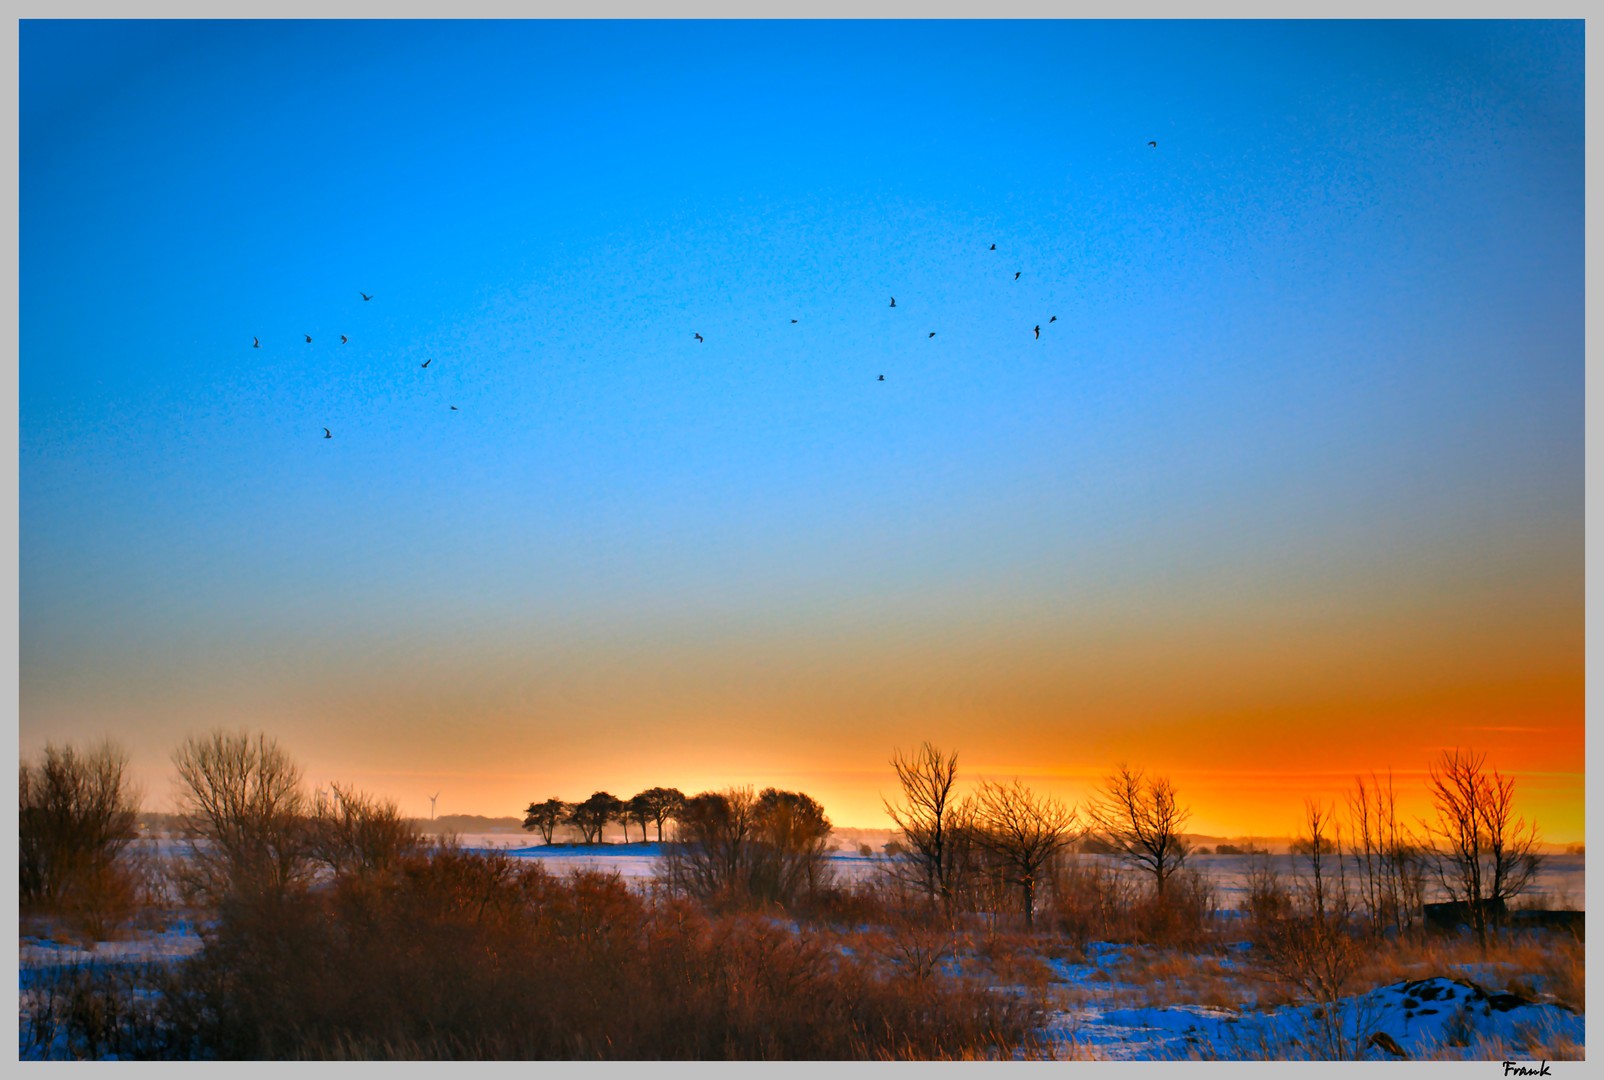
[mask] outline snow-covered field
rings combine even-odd
[[[1585,1040],[1583,1016],[1554,1001],[1540,979],[1498,963],[1444,963],[1443,968],[1341,1000],[1330,1017],[1316,1005],[1259,1001],[1251,944],[1241,940],[1207,956],[1166,955],[1149,947],[1095,942],[1071,958],[1044,953],[1036,958],[1048,973],[1034,984],[1051,1008],[1043,1034],[1059,1057],[1127,1060],[1304,1058],[1331,1056],[1333,1038],[1372,1060],[1437,1058],[1580,1057]],[[201,945],[196,926],[181,920],[160,930],[117,941],[85,944],[44,936],[21,937],[19,981],[23,1006],[51,974],[91,964],[117,967],[175,960],[195,953]],[[544,845],[513,833],[460,836],[463,847],[537,861],[558,873],[578,868],[615,872],[631,883],[644,885],[653,877],[663,852],[658,844]],[[1222,914],[1235,908],[1246,893],[1250,857],[1199,856],[1190,861],[1212,882]],[[1582,907],[1583,858],[1555,855],[1547,865],[1540,887],[1552,907]],[[884,866],[887,857],[836,850],[829,861],[841,881],[864,880]],[[1278,867],[1290,881],[1295,862],[1277,855]],[[22,1053],[39,1057],[38,1047],[30,1050],[24,1021]],[[1208,977],[1191,981],[1185,972],[1190,963]],[[1002,984],[999,989],[1023,992],[1023,985]]]
[[[546,846],[539,841],[507,833],[466,834],[458,838],[464,846],[479,850],[498,850],[523,858],[541,859],[554,872],[577,868],[615,871],[629,881],[650,879],[663,847],[655,843]],[[1186,864],[1203,873],[1214,888],[1219,907],[1226,909],[1238,909],[1248,896],[1250,875],[1257,859],[1252,856],[1226,855],[1193,855]],[[1585,909],[1584,856],[1555,855],[1547,857],[1535,891],[1543,906],[1568,909]],[[865,880],[888,862],[888,857],[878,853],[865,856],[840,849],[829,854],[829,864],[841,881],[852,882]],[[1305,859],[1282,854],[1269,856],[1269,862],[1287,884],[1294,882]],[[1358,864],[1350,859],[1347,868],[1350,885],[1358,885]],[[1109,856],[1080,856],[1115,868],[1121,864]]]
[[[1045,1033],[1063,1048],[1063,1056],[1110,1060],[1227,1059],[1294,1059],[1361,1056],[1368,1060],[1431,1059],[1488,1060],[1529,1051],[1534,1058],[1570,1044],[1579,1050],[1585,1042],[1585,1016],[1550,1002],[1531,1002],[1501,991],[1495,973],[1477,982],[1464,973],[1403,981],[1339,1000],[1329,1025],[1323,1007],[1307,1004],[1257,1008],[1247,973],[1252,945],[1241,941],[1219,965],[1244,973],[1235,1007],[1216,1002],[1134,1006],[1121,1003],[1125,998],[1146,996],[1151,990],[1140,955],[1145,947],[1093,942],[1083,963],[1047,960],[1070,1003],[1053,1012]]]

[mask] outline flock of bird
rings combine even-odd
[[[1042,327],[1039,323],[1033,327],[1034,339],[1040,340]],[[700,332],[692,332],[697,343],[705,343],[705,339]],[[367,302],[372,300],[374,296],[359,291],[362,301]],[[330,439],[334,436],[328,427],[323,427],[324,439]],[[432,357],[423,361],[420,367],[426,370],[432,362]],[[252,348],[260,348],[260,338],[253,337]],[[1016,271],[1012,279],[1017,282],[1021,279],[1023,271]],[[897,305],[895,296],[891,296],[889,307],[895,309]],[[1146,143],[1149,148],[1157,148],[1157,141],[1151,140]],[[313,342],[311,334],[304,334],[305,342],[309,344]],[[343,333],[340,337],[341,344],[347,344],[349,340]],[[1048,320],[1048,324],[1058,321],[1057,315],[1053,315]],[[936,331],[930,331],[926,340],[933,339],[936,335]],[[996,251],[998,246],[993,242],[987,250]],[[885,375],[880,373],[876,381],[885,381]],[[451,404],[450,411],[459,411],[457,406]],[[796,324],[800,321],[793,317],[789,323]]]
[[[1040,340],[1042,327],[1040,323],[1033,327],[1034,340]],[[693,336],[698,343],[706,343],[703,335],[699,332],[694,332]],[[897,308],[896,296],[890,296],[889,308]],[[1014,281],[1020,280],[1023,271],[1016,271],[1013,276]],[[936,331],[929,331],[926,340],[936,338]],[[1048,319],[1049,324],[1057,321],[1057,316],[1053,315]],[[876,381],[885,381],[885,375],[880,373]],[[988,250],[997,251],[996,244],[992,243]],[[789,321],[793,324],[799,323],[797,319],[793,318]],[[1156,142],[1151,142],[1147,145],[1156,147]]]
[[[362,301],[367,302],[371,301],[374,297],[359,290]],[[428,368],[434,358],[430,357],[424,360],[420,366],[423,370]],[[329,439],[333,438],[332,431],[327,427],[323,427],[324,438]],[[252,348],[261,348],[259,337],[253,336]],[[340,334],[340,344],[349,344],[349,339],[346,334]],[[303,334],[304,339],[307,344],[313,343],[313,337],[309,334]],[[459,411],[457,406],[451,404],[450,411]]]

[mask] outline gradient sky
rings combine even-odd
[[[1584,61],[1582,23],[22,22],[20,38],[20,749],[111,735],[129,750],[153,807],[168,803],[171,749],[189,732],[257,727],[277,736],[314,781],[351,780],[416,812],[516,814],[532,799],[747,783],[806,789],[843,825],[883,826],[891,750],[929,739],[958,751],[965,776],[1014,776],[1073,800],[1120,759],[1171,775],[1202,832],[1290,833],[1307,794],[1336,798],[1354,773],[1391,768],[1408,792],[1442,747],[1487,749],[1551,840],[1583,838]]]

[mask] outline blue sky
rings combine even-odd
[[[617,709],[542,698],[526,657],[579,647],[664,658],[668,645],[830,640],[984,642],[1006,626],[1062,634],[1079,618],[1239,628],[1372,596],[1423,595],[1410,618],[1443,620],[1471,582],[1512,581],[1579,647],[1583,438],[1583,31],[1574,23],[129,23],[24,21],[21,36],[21,592],[23,745],[99,733],[114,701],[130,743],[159,761],[183,729],[236,720],[277,727],[333,771],[348,760],[318,740],[352,718],[321,695],[387,682],[410,655],[457,658],[431,693],[507,687],[483,712],[484,733],[618,720]],[[735,715],[721,688],[745,678],[734,660],[691,696],[711,715]],[[649,686],[630,702],[634,724],[655,728],[694,708],[681,700],[653,719]]]

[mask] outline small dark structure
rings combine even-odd
[[[1578,910],[1530,909],[1509,910],[1502,899],[1481,901],[1482,914],[1489,925],[1513,929],[1549,929],[1572,933],[1580,940],[1584,940],[1585,912]],[[1471,905],[1466,901],[1423,904],[1424,922],[1429,929],[1446,932],[1473,925]]]
[[[1534,909],[1512,911],[1507,914],[1505,924],[1513,929],[1543,928],[1574,934],[1578,941],[1585,941],[1585,912],[1580,910]]]
[[[1428,903],[1423,905],[1424,920],[1428,928],[1443,931],[1451,931],[1463,926],[1473,926],[1472,904],[1468,901],[1450,901],[1452,902]],[[1483,900],[1479,904],[1484,919],[1489,925],[1502,922],[1506,914],[1506,905],[1502,899]]]

